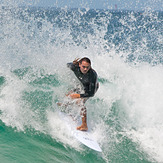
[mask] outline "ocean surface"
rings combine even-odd
[[[0,5],[0,163],[152,163],[163,163],[163,22],[163,12],[159,11],[152,11],[148,9],[143,11],[111,10],[100,10],[86,9],[19,7],[14,3],[9,3],[5,2]],[[102,153],[94,151],[79,143],[72,135],[58,115],[58,110],[62,110],[66,111],[66,108],[61,108],[57,107],[56,102],[61,102],[66,103],[69,99],[64,96],[69,90],[77,85],[74,74],[66,67],[66,63],[73,61],[76,58],[80,58],[86,56],[92,60],[92,66],[98,74],[100,86],[94,97],[89,99],[86,104],[88,117],[88,124],[90,131],[102,149]],[[79,108],[73,106],[70,110],[72,109],[74,114],[79,115]]]

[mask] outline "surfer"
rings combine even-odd
[[[71,63],[67,63],[67,66],[73,71],[75,75],[81,83],[83,87],[84,91],[84,93],[82,93],[78,90],[80,89],[75,89],[66,95],[73,99],[79,99],[79,103],[82,105],[81,112],[82,122],[81,126],[77,127],[77,130],[86,131],[88,130],[87,123],[87,114],[86,110],[85,103],[88,99],[89,97],[93,97],[97,90],[99,86],[99,84],[97,80],[97,73],[93,70],[91,66],[91,62],[89,58],[85,57],[81,59],[76,59]]]

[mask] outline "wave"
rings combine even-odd
[[[162,95],[163,90],[162,61],[162,36],[160,27],[161,25],[162,15],[158,12],[152,12],[148,11],[140,12],[127,11],[121,12],[97,10],[61,9],[53,10],[46,9],[16,8],[6,9],[1,6],[1,13],[3,16],[2,23],[0,24],[2,33],[0,49],[1,47],[0,108],[0,119],[6,126],[14,128],[19,132],[38,132],[47,135],[67,147],[80,153],[86,152],[85,148],[80,146],[77,141],[72,140],[63,123],[57,116],[57,109],[56,102],[63,100],[68,89],[74,86],[73,75],[66,67],[66,63],[78,57],[88,56],[92,61],[92,66],[97,72],[99,77],[100,87],[95,96],[86,103],[88,110],[88,122],[95,137],[104,151],[101,157],[107,162],[121,160],[125,162],[126,160],[137,161],[143,160],[147,162],[157,161],[162,162],[162,141],[160,136],[163,132],[162,123],[162,108],[163,104]],[[133,157],[126,156],[129,152]]]

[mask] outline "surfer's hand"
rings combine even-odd
[[[78,65],[79,63],[79,59],[81,58],[76,58],[73,62],[74,65]]]
[[[78,98],[80,98],[80,94],[70,94],[69,96],[73,99]]]

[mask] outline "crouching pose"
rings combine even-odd
[[[87,123],[87,111],[85,106],[85,102],[87,101],[89,97],[93,97],[97,90],[99,86],[99,84],[97,81],[97,73],[93,70],[91,66],[91,62],[89,58],[85,57],[79,60],[79,59],[74,60],[72,63],[67,63],[67,66],[73,71],[75,75],[81,83],[84,90],[84,92],[82,95],[80,92],[76,91],[78,89],[73,89],[75,90],[69,93],[68,92],[68,96],[73,99],[80,99],[80,104],[82,104],[81,115],[82,119],[82,123],[80,127],[79,125],[77,128],[77,130],[86,131],[88,130]]]

